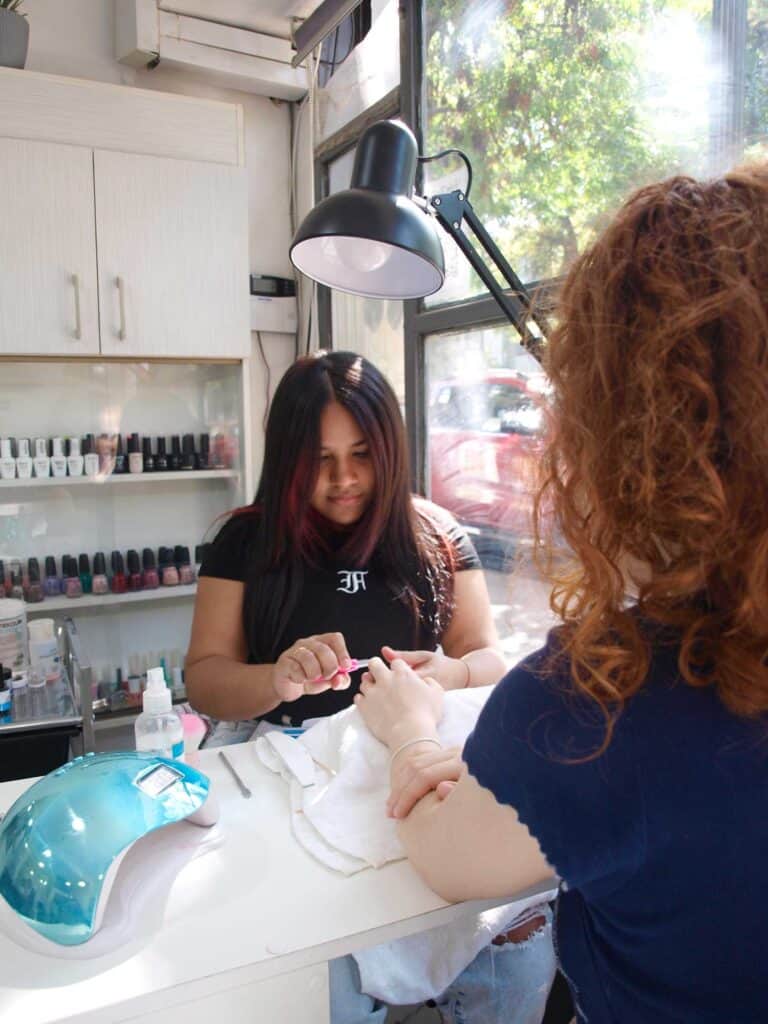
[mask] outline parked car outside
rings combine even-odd
[[[468,530],[477,544],[482,557],[490,551],[503,558],[531,539],[531,513],[537,460],[541,446],[541,433],[547,385],[544,374],[524,374],[511,370],[487,370],[480,379],[463,381],[455,379],[437,382],[431,391],[428,414],[428,447],[430,495],[435,502],[449,510]]]

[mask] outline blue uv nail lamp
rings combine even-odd
[[[26,924],[48,940],[70,947],[86,942],[98,930],[110,890],[122,858],[132,844],[155,829],[186,819],[203,827],[214,824],[217,817],[207,777],[189,765],[147,753],[119,752],[80,756],[36,782],[15,801],[0,825],[0,894]]]

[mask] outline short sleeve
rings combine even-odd
[[[475,548],[465,529],[457,522],[451,518],[446,531],[446,536],[453,549],[456,562],[456,572],[482,568],[482,564]]]
[[[550,644],[510,671],[494,689],[464,747],[463,757],[470,773],[502,803],[512,806],[539,842],[546,859],[569,885],[580,888],[595,882],[614,885],[636,870],[644,849],[644,818],[630,729],[620,718],[606,752],[594,757],[604,738],[604,722],[598,706],[591,700],[571,694],[565,670],[553,670]]]
[[[230,518],[221,528],[212,543],[208,545],[199,573],[201,577],[212,577],[242,582],[246,580],[250,548],[255,526],[253,516],[243,515]]]
[[[482,564],[475,548],[466,531],[447,510],[418,496],[415,500],[415,506],[420,515],[427,519],[443,536],[449,544],[452,550],[455,563],[455,571],[459,572],[473,569],[482,569]]]

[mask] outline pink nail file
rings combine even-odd
[[[321,675],[313,679],[312,682],[328,681],[340,673],[347,674],[360,669],[366,669],[369,665],[370,659],[355,659],[353,658],[349,660],[349,666],[345,669],[339,668],[330,676],[326,677]]]

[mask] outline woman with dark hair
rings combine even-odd
[[[554,409],[536,515],[541,524],[553,517],[573,557],[550,562],[553,607],[562,619],[543,649],[520,664],[495,688],[463,750],[463,758],[436,758],[433,744],[414,743],[394,761],[390,805],[409,856],[429,884],[448,900],[515,892],[556,870],[562,880],[557,913],[557,949],[582,1022],[748,1024],[768,1020],[768,988],[761,951],[768,948],[768,828],[765,812],[768,777],[768,165],[758,165],[704,184],[681,176],[643,189],[630,199],[599,240],[576,263],[566,281],[548,355]],[[390,668],[375,660],[356,700],[369,728],[394,750],[413,738],[434,739],[442,693],[395,659]]]
[[[350,706],[360,683],[352,661],[377,655],[404,660],[421,676],[448,690],[495,683],[504,672],[484,577],[476,554],[466,534],[444,510],[411,494],[404,425],[393,389],[369,361],[350,352],[330,352],[300,359],[288,369],[276,390],[267,422],[264,465],[254,503],[233,513],[217,535],[202,565],[186,668],[186,687],[194,707],[220,721],[217,742],[230,722],[229,739],[247,739],[260,722],[291,728]],[[495,942],[522,942],[536,932],[536,945],[514,959],[495,956],[473,965],[471,984],[484,1008],[476,1019],[491,1023],[495,996],[534,975],[543,992],[534,997],[543,1007],[554,966],[546,910],[506,931]],[[387,1009],[361,994],[351,957],[331,966],[333,1024],[383,1021]],[[488,967],[490,993],[482,992]]]

